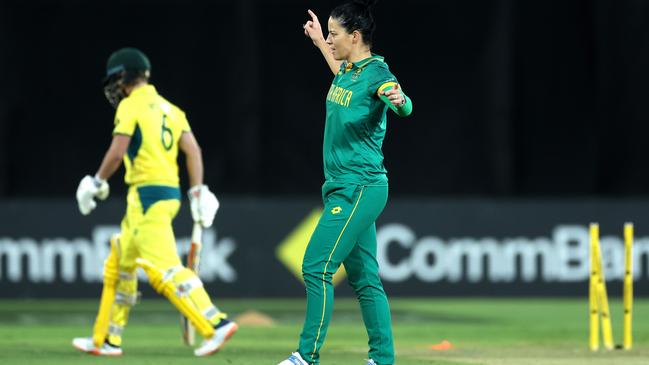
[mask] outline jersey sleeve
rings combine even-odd
[[[126,102],[121,102],[118,107],[116,113],[114,123],[113,135],[120,134],[125,135],[132,136],[135,130],[136,124],[136,117],[130,104]]]
[[[184,111],[177,107],[174,107],[175,111],[175,114],[178,121],[179,126],[181,130],[181,132],[191,132],[191,128],[189,124],[188,120]]]
[[[191,132],[191,128],[189,124],[188,120],[185,113],[183,112],[181,112],[181,128],[182,132]]]
[[[371,76],[369,83],[369,92],[374,95],[378,94],[388,87],[394,87],[398,82],[396,78],[389,70],[386,65],[381,65],[375,69]]]

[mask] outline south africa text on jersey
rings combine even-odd
[[[343,88],[332,84],[327,96],[327,100],[334,103],[347,107],[349,107],[353,92],[349,90]]]

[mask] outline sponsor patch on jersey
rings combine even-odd
[[[354,81],[355,81],[360,77],[360,73],[364,70],[362,68],[358,68],[358,69],[354,71],[354,72],[351,76],[351,80]]]

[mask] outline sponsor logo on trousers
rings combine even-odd
[[[45,238],[39,241],[29,237],[14,239],[0,236],[0,282],[14,282],[49,283],[58,280],[68,283],[76,282],[99,283],[103,281],[102,273],[103,263],[110,250],[109,239],[112,235],[119,232],[119,226],[97,226],[92,230],[91,239],[85,238],[68,239],[64,238]],[[234,282],[237,278],[237,273],[228,261],[238,246],[232,238],[217,239],[216,231],[212,229],[206,229],[203,234],[200,277],[206,282],[210,282],[218,280],[225,282]],[[189,249],[190,237],[181,237],[176,240],[180,256],[186,255]]]
[[[495,283],[504,283],[517,281],[528,282],[575,282],[587,280],[589,276],[589,235],[587,226],[561,225],[554,228],[548,237],[527,238],[521,237],[498,239],[492,237],[476,238],[471,237],[444,239],[432,236],[418,238],[411,228],[402,224],[386,224],[377,231],[377,258],[382,279],[388,282],[403,282],[414,278],[424,282],[435,282],[440,281],[455,282],[466,281],[472,283],[486,282]],[[620,237],[612,236],[605,236],[600,239],[605,275],[607,279],[622,279],[624,274],[624,249],[621,234]],[[634,245],[634,280],[649,276],[649,237],[636,237]],[[389,252],[403,252],[399,258]]]

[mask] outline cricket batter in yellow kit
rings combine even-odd
[[[91,338],[75,338],[72,343],[78,350],[97,355],[117,356],[122,354],[122,333],[127,323],[130,309],[137,301],[137,282],[136,271],[139,266],[145,271],[153,288],[168,299],[193,325],[204,338],[203,342],[194,352],[197,357],[216,353],[237,329],[236,323],[228,320],[226,315],[213,305],[200,280],[195,273],[182,265],[177,251],[172,222],[180,207],[180,193],[177,158],[179,149],[185,154],[190,186],[188,193],[193,219],[204,227],[210,227],[219,206],[218,200],[203,182],[203,167],[201,150],[191,130],[184,112],[158,94],[154,86],[148,83],[151,66],[147,57],[139,49],[123,48],[113,53],[108,59],[104,90],[106,97],[116,109],[112,142],[95,176],[85,176],[80,182],[76,195],[81,214],[88,215],[96,206],[95,198],[103,200],[109,195],[108,180],[124,161],[125,181],[128,186],[127,209],[121,224],[121,233],[111,239],[111,251],[104,265],[104,281],[100,306]]]

